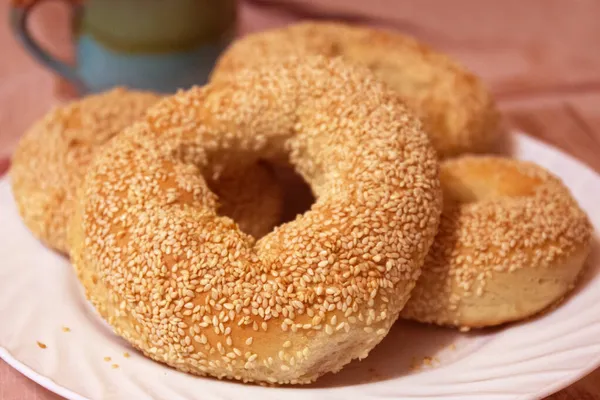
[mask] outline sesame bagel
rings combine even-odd
[[[93,156],[102,146],[125,128],[144,115],[147,109],[161,98],[153,93],[134,91],[118,88],[101,94],[88,97],[54,109],[32,127],[21,140],[13,157],[10,173],[13,193],[20,213],[25,223],[34,235],[50,247],[68,254],[67,233],[77,189],[81,184],[85,171]],[[244,231],[260,236],[268,232],[278,221],[281,210],[278,206],[281,196],[279,187],[272,181],[271,172],[263,167],[253,167],[243,173],[242,180],[230,178],[221,179],[222,183],[213,185],[223,198],[222,214],[235,216]],[[243,186],[244,197],[239,196],[241,189],[237,186]],[[258,194],[262,197],[259,203]]]
[[[185,372],[250,381],[278,383],[308,383],[326,372],[337,371],[354,358],[363,358],[385,336],[407,300],[436,230],[442,203],[436,155],[420,125],[390,91],[366,69],[350,66],[336,58],[308,57],[242,71],[225,83],[214,83],[169,97],[150,109],[147,117],[114,139],[95,160],[86,177],[71,230],[72,258],[90,301],[119,334],[147,356]],[[293,221],[281,225],[258,241],[240,231],[230,219],[216,215],[216,198],[202,178],[216,170],[240,169],[257,161],[287,158],[312,187],[316,200],[311,209]]]
[[[424,322],[468,328],[496,325],[529,317],[558,302],[572,289],[589,251],[592,229],[587,217],[559,179],[534,163],[489,156],[472,156],[442,162],[440,177],[444,195],[444,208],[438,233],[428,255],[419,281],[402,313],[403,317]]]
[[[366,66],[378,77],[401,95],[406,104],[421,118],[436,150],[441,158],[451,157],[466,153],[480,153],[493,151],[499,134],[497,111],[491,95],[478,78],[450,58],[409,37],[393,32],[332,22],[307,22],[249,35],[233,43],[221,57],[212,75],[212,79],[222,79],[233,71],[270,60],[295,54],[301,56],[316,54],[327,56],[343,56],[346,60]]]

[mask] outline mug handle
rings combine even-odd
[[[13,0],[10,11],[10,23],[13,33],[31,55],[39,62],[43,65],[49,68],[62,77],[74,84],[79,92],[82,93],[86,91],[85,85],[74,67],[58,59],[41,47],[33,37],[28,27],[28,19],[32,10],[44,0],[31,0],[27,1],[19,0]],[[78,15],[81,9],[79,1],[73,0],[66,0],[71,7],[74,15]]]

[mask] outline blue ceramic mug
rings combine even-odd
[[[13,5],[11,11],[11,25],[14,33],[28,51],[41,63],[74,84],[81,94],[103,91],[117,85],[166,93],[197,84],[204,84],[218,56],[235,34],[236,6],[235,0],[108,0],[67,1],[73,8],[72,27],[76,50],[76,61],[73,66],[57,59],[47,52],[34,40],[27,27],[27,21],[31,12],[42,0],[28,1],[23,5]]]

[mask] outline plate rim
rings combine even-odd
[[[0,358],[11,367],[35,383],[55,394],[59,395],[68,400],[92,400],[75,392],[55,382],[55,381],[48,377],[39,373],[32,368],[15,358],[7,349],[0,345]],[[1,178],[0,182],[6,180],[6,178]]]

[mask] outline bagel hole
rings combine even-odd
[[[490,170],[488,166],[481,165],[476,168],[466,171],[458,171],[450,169],[443,170],[440,176],[445,202],[466,204],[491,199],[502,198],[506,197],[511,198],[533,195],[542,181],[538,178],[525,175],[515,167],[504,167],[495,171]]]
[[[290,165],[272,164],[261,161],[256,165],[260,168],[268,170],[269,174],[262,177],[259,183],[253,181],[256,177],[251,170],[257,171],[253,166],[226,177],[222,177],[215,181],[207,179],[208,186],[219,198],[218,216],[229,217],[236,222],[241,230],[257,239],[265,235],[278,226],[295,219],[298,214],[302,214],[311,208],[315,198],[310,187],[304,179]],[[278,191],[277,196],[273,193]],[[278,213],[277,207],[281,208]]]
[[[299,173],[290,165],[279,165],[273,167],[279,184],[282,191],[283,202],[282,217],[281,215],[280,225],[293,220],[300,214],[302,214],[309,210],[316,200],[316,199],[309,185]]]

